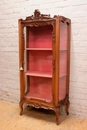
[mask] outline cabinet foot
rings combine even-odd
[[[22,115],[23,111],[23,102],[19,102],[20,110],[20,115]]]
[[[70,104],[69,99],[66,105],[66,114],[69,115],[69,108]]]
[[[56,123],[58,126],[59,122],[59,108],[57,106],[54,110],[56,115]]]

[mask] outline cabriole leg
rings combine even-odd
[[[59,122],[59,108],[57,106],[54,110],[56,115],[56,123],[58,126]]]
[[[66,105],[66,114],[69,115],[69,108],[70,104],[69,99]]]
[[[21,101],[19,102],[20,110],[20,115],[22,115],[23,109],[23,102]]]

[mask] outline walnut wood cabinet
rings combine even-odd
[[[68,113],[69,106],[69,79],[70,59],[70,19],[60,16],[55,15],[55,16],[51,18],[50,15],[47,15],[41,14],[39,10],[35,10],[33,15],[28,17],[27,16],[25,20],[19,18],[18,24],[19,22],[19,59],[20,79],[20,103],[19,101],[20,109],[20,115],[22,115],[23,109],[23,104],[27,104],[36,108],[42,108],[52,110],[55,112],[56,116],[56,122],[58,125],[59,121],[59,108],[63,105],[67,106],[66,107],[66,112],[68,116],[69,112]]]

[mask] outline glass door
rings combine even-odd
[[[53,55],[52,48],[52,36],[53,26],[51,25],[44,25],[46,26],[41,26],[37,27],[33,26],[34,27],[27,27],[27,37],[25,49],[26,57],[27,57],[26,60],[27,61],[25,74],[27,79],[27,89],[26,98],[33,99],[38,99],[43,100],[47,102],[51,102],[52,100],[52,59],[53,61],[52,56]]]

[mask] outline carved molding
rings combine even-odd
[[[47,22],[48,21],[48,24],[49,24],[49,22],[51,22],[51,21],[53,22],[53,20],[55,21],[58,16],[60,21],[62,21],[63,23],[66,23],[69,24],[71,21],[71,20],[63,16],[54,15],[53,19],[52,17],[50,17],[50,14],[47,15],[47,14],[41,14],[40,11],[38,9],[35,10],[33,15],[26,17],[26,19],[25,20],[20,19],[22,22],[24,26],[29,26],[29,25],[32,26],[32,22],[34,22],[35,21],[36,23],[35,24],[33,23],[34,25],[33,26],[35,25],[35,26],[43,26],[44,25],[43,22]],[[53,26],[55,26],[55,22],[53,23]],[[39,22],[41,22],[39,23]],[[49,20],[49,21],[48,20]]]
[[[36,26],[37,27],[41,26],[50,25],[52,23],[50,22],[37,22],[33,23],[25,24],[25,26],[30,26],[31,27]]]
[[[49,110],[54,110],[56,108],[52,107],[43,105],[40,103],[29,103],[26,105],[34,107],[38,109],[41,108]]]
[[[55,26],[53,21],[38,21],[37,22],[33,22],[25,23],[27,22],[24,23],[23,21],[23,26],[28,26],[32,27],[35,26],[36,27],[48,25],[52,25],[54,29]]]
[[[29,26],[33,27],[34,26],[38,27],[39,26],[51,25],[50,24],[54,27],[52,28],[55,28],[55,24],[56,20],[55,19],[50,17],[50,15],[43,14],[42,15],[38,9],[34,11],[34,15],[33,15],[26,17],[26,19],[25,20],[21,19],[20,18],[22,25],[22,27]]]
[[[71,20],[63,16],[60,16],[54,15],[54,18],[59,17],[59,20],[63,22],[64,23],[68,23],[68,25],[71,21]]]

